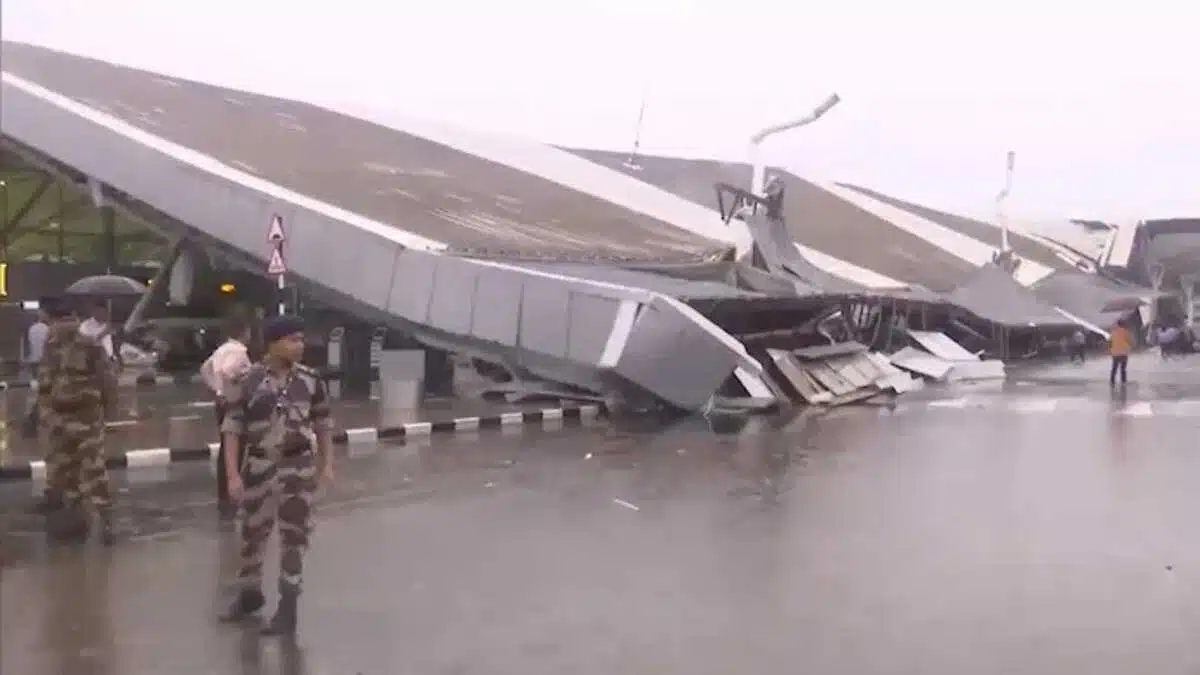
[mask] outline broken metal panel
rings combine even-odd
[[[911,347],[906,347],[890,356],[891,362],[899,368],[927,377],[936,381],[943,381],[953,367],[953,363]]]
[[[832,394],[826,390],[808,373],[804,370],[791,354],[785,351],[772,349],[767,351],[769,357],[780,373],[794,391],[807,403],[811,405],[823,404],[832,400]]]
[[[0,104],[0,131],[19,144],[15,149],[64,164],[112,188],[114,202],[130,194],[141,204],[187,226],[196,236],[220,242],[222,246],[266,264],[266,228],[276,214],[286,222],[289,273],[328,302],[368,313],[411,333],[425,343],[516,364],[541,377],[585,387],[645,395],[689,411],[702,409],[737,366],[761,374],[761,368],[730,335],[675,299],[644,289],[528,269],[519,266],[443,255],[436,246],[416,248],[395,229],[260,180],[249,180],[187,149],[115,125],[88,109],[33,89],[17,87],[5,76]],[[508,344],[510,333],[482,303],[510,302],[504,310],[520,318],[516,344]],[[479,293],[480,287],[506,284],[507,291]],[[574,294],[595,300],[571,305]]]
[[[872,365],[871,361],[861,354],[857,354],[829,359],[827,363],[840,377],[857,388],[862,388],[871,386],[881,377],[882,373]]]
[[[1048,304],[1043,302],[1013,278],[1008,272],[993,264],[988,264],[979,268],[975,275],[949,293],[947,297],[953,303],[989,322],[1008,327],[1069,327],[1074,325]]]
[[[763,400],[774,400],[775,396],[771,389],[760,375],[753,374],[741,367],[734,369],[734,375],[750,397],[754,399]]]
[[[909,335],[923,347],[935,356],[948,361],[978,361],[979,357],[965,349],[943,333],[910,330]]]
[[[856,386],[842,377],[824,361],[815,363],[804,363],[800,364],[801,369],[808,373],[820,384],[833,393],[835,397],[854,391]]]
[[[1107,313],[1102,310],[1106,305],[1116,299],[1133,295],[1141,297],[1156,295],[1151,289],[1119,283],[1096,274],[1087,274],[1080,272],[1058,272],[1031,287],[1035,294],[1045,302],[1066,311],[1071,315],[1096,326],[1103,328],[1111,327],[1120,313]]]
[[[705,406],[735,368],[742,366],[755,375],[762,374],[761,366],[747,355],[736,342],[713,325],[697,328],[699,315],[681,310],[681,303],[665,296],[657,296],[639,309],[631,328],[631,332],[615,368],[617,373],[685,409],[699,409]]]
[[[947,381],[969,381],[991,379],[1003,379],[1006,374],[1005,365],[1003,361],[996,359],[988,360],[955,362],[947,377]]]
[[[793,350],[792,354],[797,358],[803,360],[821,360],[844,355],[865,352],[868,348],[863,344],[852,341],[801,348]]]

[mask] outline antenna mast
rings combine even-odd
[[[640,171],[642,168],[639,162],[640,152],[640,142],[646,106],[646,97],[643,95],[639,110],[632,149],[624,164],[625,168],[635,171]]]

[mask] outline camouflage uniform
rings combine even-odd
[[[104,524],[106,536],[111,536],[111,499],[104,453],[105,412],[116,399],[116,374],[111,360],[98,342],[80,333],[76,322],[68,320],[55,322],[46,343],[44,358],[37,377],[37,403],[41,427],[49,444],[46,459],[48,501],[78,515],[84,502],[91,505]]]
[[[331,412],[324,383],[313,369],[295,364],[287,374],[272,373],[264,363],[257,363],[237,378],[227,394],[227,406],[221,432],[241,435],[246,450],[245,461],[241,469],[244,491],[241,502],[241,560],[238,578],[243,591],[260,591],[266,542],[278,519],[281,542],[281,554],[279,587],[281,596],[295,598],[301,589],[303,556],[308,547],[312,528],[312,501],[317,486],[316,433],[332,428]]]

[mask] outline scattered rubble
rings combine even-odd
[[[871,351],[864,345],[854,341],[792,350],[768,349],[769,369],[773,378],[793,400],[811,405],[834,406],[868,402],[921,389],[928,380],[936,383],[1001,379],[1005,376],[1004,364],[1001,360],[982,359],[940,332],[907,331],[914,344],[891,355]]]

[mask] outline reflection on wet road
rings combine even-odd
[[[127,488],[126,528],[116,549],[51,550],[18,536],[19,564],[4,571],[1,672],[8,674],[393,673],[709,673],[770,672],[837,674],[1194,673],[1200,665],[1200,548],[1192,536],[1200,506],[1194,424],[1186,419],[1115,417],[1103,411],[1043,416],[985,407],[965,417],[928,411],[891,416],[872,410],[771,422],[723,435],[694,420],[660,432],[602,428],[441,441],[425,446],[399,447],[344,463],[340,484],[325,500],[308,569],[298,651],[255,640],[211,620],[233,551],[205,501],[210,490],[204,468],[191,467]],[[10,523],[29,485],[0,487]]]

